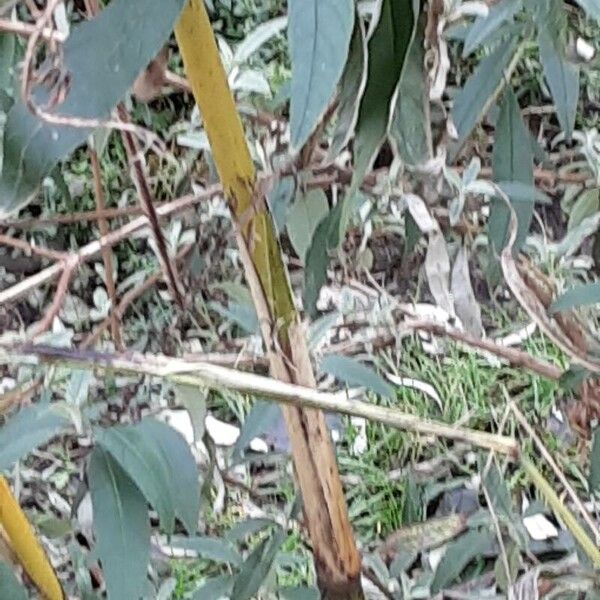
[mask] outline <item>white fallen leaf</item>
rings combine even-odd
[[[541,541],[558,536],[558,529],[541,513],[523,517],[523,524],[526,529],[534,541]],[[530,504],[527,496],[522,496],[522,511],[524,514]]]
[[[209,414],[206,416],[205,423],[206,430],[216,445],[229,447],[234,445],[240,434],[240,429],[236,426],[229,424],[218,419]],[[249,445],[251,450],[264,453],[268,452],[268,446],[265,441],[259,438],[253,438]]]
[[[406,204],[406,205],[412,217],[421,231],[426,234],[429,234],[439,230],[438,224],[431,215],[424,200],[415,194],[403,194],[402,199]]]
[[[587,62],[591,61],[594,57],[595,53],[594,47],[585,40],[580,37],[578,37],[576,41],[576,52],[578,56],[582,59]]]
[[[434,400],[440,409],[443,410],[442,400],[433,386],[426,382],[413,378],[397,376],[391,373],[386,373],[386,377],[393,383],[402,387],[406,387],[420,391]]]
[[[181,434],[189,445],[194,445],[194,432],[190,415],[187,410],[174,410],[166,409],[157,414],[157,419],[160,420],[169,425]]]
[[[528,339],[532,337],[538,327],[534,321],[519,330],[501,338],[496,339],[495,341],[498,345],[507,346],[513,346],[518,345]]]
[[[446,324],[453,318],[444,308],[428,303],[418,303],[412,304],[402,303],[398,305],[400,309],[417,318],[430,320],[444,324]]]
[[[430,568],[434,572],[436,571],[447,549],[447,544],[440,546],[431,550],[428,555],[428,560]]]
[[[356,431],[356,436],[352,445],[352,452],[356,457],[361,455],[368,449],[368,444],[366,426],[366,421],[364,418],[352,417],[351,422]],[[335,430],[331,433],[338,433]]]
[[[543,514],[539,513],[534,515],[525,517],[523,519],[523,524],[526,529],[533,540],[537,541],[541,541],[558,536],[558,530]]]

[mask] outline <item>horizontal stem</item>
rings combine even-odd
[[[10,362],[24,363],[36,365],[47,363],[80,368],[92,368],[123,373],[134,373],[163,378],[176,383],[214,389],[224,388],[229,390],[274,400],[280,403],[361,417],[399,429],[417,433],[467,442],[476,446],[514,457],[519,455],[519,443],[513,438],[446,424],[438,421],[403,413],[395,409],[349,399],[341,394],[321,392],[311,388],[283,382],[267,377],[204,362],[193,362],[177,359],[130,353],[116,355],[87,351],[77,351],[40,345],[25,345],[21,347],[0,346]]]

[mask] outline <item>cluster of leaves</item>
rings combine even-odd
[[[447,157],[455,161],[484,117],[496,129],[491,164],[494,185],[479,178],[482,163],[475,158],[462,173],[445,166],[442,174],[452,193],[448,209],[451,226],[459,222],[472,195],[492,198],[488,226],[491,261],[507,242],[510,212],[498,188],[508,197],[518,220],[516,249],[525,245],[536,203],[548,200],[534,188],[534,162],[544,156],[525,125],[511,79],[528,42],[533,39],[564,138],[583,140],[576,128],[581,63],[569,56],[568,13],[562,2],[501,0],[487,10],[480,3],[440,2],[447,22],[461,21],[447,36],[462,43],[463,60],[475,54],[481,59],[459,90],[438,89],[437,103],[451,99],[449,122],[437,123],[431,118],[431,74],[425,70],[424,48],[437,44],[438,57],[444,58],[446,39],[429,38],[419,3],[412,0],[380,0],[374,12],[349,0],[290,0],[288,16],[278,16],[251,31],[233,51],[221,43],[231,87],[244,95],[270,95],[270,82],[261,70],[247,65],[248,58],[270,39],[287,29],[291,70],[288,93],[280,94],[280,103],[289,102],[289,152],[296,156],[313,143],[313,135],[336,100],[331,127],[326,132],[328,157],[335,160],[351,142],[353,157],[351,180],[343,198],[334,203],[322,189],[306,190],[291,177],[279,180],[269,199],[274,219],[304,267],[304,308],[314,318],[320,291],[326,281],[330,254],[339,249],[352,219],[370,209],[370,202],[359,189],[386,142],[414,182],[437,169],[432,139],[439,137],[436,125],[448,131]],[[109,598],[132,598],[155,593],[146,587],[150,550],[150,506],[157,514],[161,529],[171,537],[170,544],[230,568],[233,574],[215,576],[195,592],[197,598],[230,595],[237,600],[253,597],[267,577],[287,534],[271,522],[252,520],[238,525],[223,539],[195,536],[200,505],[199,475],[188,443],[168,425],[148,417],[135,424],[100,428],[87,421],[77,426],[92,432],[94,443],[86,470],[94,516],[95,556],[101,561]],[[144,11],[132,0],[113,0],[95,19],[75,26],[62,50],[71,85],[59,112],[82,119],[105,119],[170,34],[184,3],[144,2]],[[0,36],[0,108],[6,114],[0,183],[0,218],[8,218],[34,200],[42,180],[92,134],[92,128],[63,127],[39,120],[19,96],[12,71],[21,54],[13,36]],[[69,406],[38,403],[13,415],[0,430],[0,467],[7,472],[30,451],[70,427]],[[492,545],[491,525],[473,519],[467,533],[451,544],[441,562],[413,592],[433,594],[457,580],[469,563]],[[321,361],[321,370],[351,386],[360,385],[379,395],[394,397],[390,384],[355,359],[331,355]],[[520,531],[514,531],[515,520],[507,488],[496,470],[490,469],[485,483],[497,516],[518,550],[529,550]],[[449,273],[449,258],[439,228],[418,222],[415,206],[406,202],[412,216],[405,219],[429,237],[428,265],[437,262]],[[552,306],[557,311],[599,301],[598,283],[570,290]],[[259,323],[243,292],[222,314],[253,333]],[[572,206],[573,227],[589,233],[591,218],[597,227],[598,197]],[[382,583],[399,576],[411,562],[405,555],[390,569],[372,560]],[[264,415],[251,414],[240,439],[248,441],[259,431],[250,425],[264,423]],[[266,531],[244,559],[234,545]],[[590,17],[600,19],[600,8],[595,0],[578,1]],[[315,589],[280,590],[282,597],[315,597]],[[430,290],[439,304],[446,291],[429,275]],[[106,62],[98,61],[109,39],[120,40]],[[466,4],[482,13],[469,24],[459,20],[468,12]],[[178,138],[182,145],[208,149],[190,135]],[[191,537],[175,536],[177,519]],[[105,297],[96,304],[103,318],[108,309]],[[42,106],[48,99],[39,91],[34,100]],[[454,269],[468,259],[458,253]],[[79,374],[73,373],[71,387],[76,388]]]

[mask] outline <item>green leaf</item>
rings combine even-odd
[[[550,312],[554,313],[568,310],[582,306],[600,303],[600,282],[594,282],[573,287],[562,294],[550,307]]]
[[[296,187],[296,183],[294,177],[290,176],[286,176],[277,180],[273,188],[268,195],[268,204],[277,230],[281,232],[285,227],[287,220],[290,204],[292,201]]]
[[[367,52],[364,26],[361,18],[356,15],[347,59],[341,79],[339,87],[337,115],[329,151],[330,158],[335,159],[346,145],[353,134],[358,114],[359,102],[365,87],[366,79],[366,58]]]
[[[313,318],[316,314],[316,305],[321,287],[327,280],[327,267],[329,263],[329,252],[338,247],[340,240],[340,224],[344,206],[344,202],[340,201],[318,225],[312,238],[311,244],[306,256],[304,291],[303,298],[305,311]]]
[[[419,26],[410,47],[403,72],[401,78],[390,127],[390,139],[399,155],[405,163],[413,166],[426,162],[432,155],[431,125],[429,111],[429,102],[424,61],[424,26]]]
[[[515,35],[499,45],[496,49],[483,59],[454,99],[451,115],[452,120],[457,130],[458,138],[451,151],[449,161],[453,160],[462,145],[486,111],[499,86],[503,85],[505,70],[517,51],[519,37]]]
[[[70,421],[59,411],[59,407],[55,404],[47,404],[35,404],[24,408],[8,419],[0,429],[0,471],[6,471],[12,467],[14,463],[23,457],[35,448],[46,443],[55,436],[69,427]]]
[[[290,125],[291,145],[296,151],[304,145],[322,117],[334,93],[343,70],[347,55],[355,17],[354,2],[350,0],[290,0],[288,4],[289,9],[288,36],[292,73],[292,85],[290,107]]]
[[[481,556],[484,550],[488,548],[493,538],[489,531],[481,530],[472,530],[457,539],[457,540],[449,544],[443,557],[435,573],[430,590],[432,594],[435,594],[454,581],[459,576],[470,561],[477,557]]]
[[[518,181],[498,181],[497,184],[502,190],[511,200],[513,202],[520,202],[531,203],[532,193],[534,197],[534,202],[545,205],[552,205],[552,200],[548,196],[539,190],[533,188],[529,185]]]
[[[168,532],[173,532],[175,523],[174,493],[169,484],[169,474],[167,465],[149,439],[142,435],[135,425],[119,425],[106,429],[95,428],[96,443],[111,455],[112,457],[134,482],[150,505],[157,511],[163,528]]]
[[[96,447],[92,452],[87,470],[94,516],[93,526],[96,543],[95,549],[102,565],[109,600],[129,600],[142,597],[145,589],[146,574],[150,553],[150,524],[146,502],[143,495],[133,482],[112,458],[101,447]]]
[[[321,596],[317,588],[310,586],[300,586],[298,587],[283,587],[278,589],[279,596],[283,600],[320,600]]]
[[[151,418],[144,418],[136,427],[153,444],[167,466],[170,476],[168,483],[174,496],[175,513],[182,522],[189,533],[196,532],[200,505],[200,484],[197,464],[188,444],[180,433],[165,423]]]
[[[237,566],[242,563],[242,557],[228,540],[215,537],[199,536],[192,537],[174,536],[170,539],[169,546],[180,549],[196,552],[200,558],[220,563],[225,563]]]
[[[559,380],[559,385],[561,389],[567,392],[572,392],[577,393],[580,389],[582,384],[591,377],[591,372],[584,368],[573,363],[567,370],[562,373]]]
[[[74,406],[80,407],[87,402],[89,388],[93,378],[91,371],[82,369],[74,369],[71,373],[65,393],[65,397],[68,403]]]
[[[15,51],[15,46],[16,38],[14,34],[6,33],[0,33],[0,91],[6,94],[9,99],[13,95],[9,93],[13,85],[14,79],[14,75],[13,71],[14,67]]]
[[[0,561],[0,597],[4,600],[27,600],[27,596],[24,588],[20,585],[11,568],[5,563]]]
[[[183,0],[113,0],[97,17],[73,27],[71,33],[63,46],[64,72],[69,74],[69,88],[65,101],[52,110],[53,114],[83,118],[106,119],[113,108],[126,94],[137,76],[154,57],[161,46],[169,36],[184,4]],[[30,201],[42,180],[57,162],[68,155],[90,135],[90,129],[57,126],[39,120],[20,99],[16,98],[15,103],[9,112],[4,135],[4,162],[0,180],[0,219],[4,219]],[[44,105],[47,101],[47,94],[39,88],[34,95],[37,104]]]
[[[275,402],[257,401],[248,414],[241,428],[239,436],[232,450],[232,460],[240,455],[253,439],[265,433],[277,419],[281,414],[281,410]]]
[[[409,211],[407,210],[405,213],[405,247],[403,255],[403,260],[407,260],[416,247],[422,236],[421,230]]]
[[[358,386],[365,387],[377,394],[391,398],[395,396],[393,388],[377,373],[372,369],[352,358],[343,356],[333,355],[328,355],[321,360],[320,365],[321,370],[335,377],[350,386]]]
[[[366,86],[360,105],[356,127],[354,169],[352,187],[357,188],[375,157],[378,150],[385,137],[390,117],[391,102],[401,76],[407,53],[415,30],[416,18],[412,0],[382,0],[379,19],[368,43],[368,70]]]
[[[492,160],[494,181],[511,182],[518,182],[528,187],[531,191],[529,198],[508,196],[517,217],[517,238],[515,244],[515,252],[521,248],[528,232],[534,209],[534,193],[533,160],[528,134],[522,119],[516,98],[511,89],[507,89],[496,126],[496,137]],[[506,244],[510,214],[509,209],[501,198],[492,198],[488,229],[490,241],[494,252],[499,253]]]
[[[600,427],[596,427],[593,434],[592,448],[590,455],[590,465],[589,482],[590,490],[597,493],[600,489]]]
[[[256,534],[258,532],[269,527],[277,526],[277,523],[269,519],[261,518],[250,518],[236,523],[225,533],[225,537],[232,542],[244,540],[247,536]]]
[[[480,46],[488,41],[490,36],[504,23],[508,21],[512,21],[514,16],[521,8],[522,4],[521,0],[504,0],[490,7],[487,17],[478,17],[469,28],[468,34],[465,39],[463,50],[463,58],[466,57]]]
[[[175,516],[180,517],[189,532],[196,530],[199,507],[199,485],[196,464],[189,448],[182,436],[167,424],[151,419],[145,419],[136,425],[126,425],[114,426],[107,430],[95,429],[97,443],[109,452],[136,484],[147,500],[159,514],[162,527],[169,533],[173,531]]]
[[[574,127],[579,95],[579,66],[566,60],[564,53],[564,48],[557,47],[558,41],[551,36],[543,26],[538,29],[538,41],[540,57],[545,77],[548,83],[556,109],[558,119],[567,139],[571,138]]]
[[[578,197],[572,207],[569,216],[567,231],[570,231],[574,229],[585,219],[597,213],[600,209],[600,188],[584,190]]]
[[[587,16],[595,19],[600,21],[600,0],[575,0],[586,12]]]
[[[220,575],[207,580],[194,591],[192,598],[192,600],[201,600],[216,599],[224,597],[229,597],[235,581],[233,575]]]
[[[239,573],[236,577],[232,592],[232,597],[236,600],[250,600],[258,591],[269,572],[272,566],[277,553],[286,538],[286,532],[279,528],[271,537],[264,540],[251,552],[242,566]]]
[[[512,538],[518,543],[519,547],[527,550],[529,537],[520,518],[514,512],[509,487],[496,462],[492,462],[483,479],[483,484],[488,494],[490,502],[494,511],[501,523],[506,526]]]
[[[234,322],[249,334],[259,333],[259,324],[258,319],[254,305],[250,302],[242,304],[235,302],[230,302],[227,308],[215,301],[207,302],[207,306],[222,316],[225,320]]]
[[[309,191],[305,194],[298,194],[295,202],[288,214],[287,227],[287,232],[293,247],[303,264],[306,262],[306,255],[310,246],[314,233],[318,225],[329,212],[327,197],[322,189],[318,188]]]

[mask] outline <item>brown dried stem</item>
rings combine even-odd
[[[36,337],[49,329],[55,316],[59,313],[65,296],[68,290],[69,284],[79,264],[79,259],[77,255],[73,255],[64,261],[62,265],[62,273],[58,283],[54,297],[50,306],[46,311],[42,319],[36,325],[31,333],[31,337]]]
[[[464,343],[471,347],[491,353],[506,361],[513,366],[524,368],[552,380],[558,380],[562,374],[562,369],[548,362],[536,358],[524,351],[500,345],[492,340],[480,338],[452,327],[437,322],[408,319],[405,323],[406,327],[450,338]]]
[[[140,204],[149,222],[156,246],[157,256],[165,275],[165,280],[172,297],[182,309],[185,305],[184,295],[180,285],[177,270],[169,253],[153,202],[154,202],[145,174],[140,151],[133,136],[128,131],[122,131],[121,134],[130,166],[131,175],[139,197]],[[119,117],[125,123],[129,122],[129,116],[121,103],[117,109]]]
[[[139,206],[131,206],[127,207],[115,207],[102,210],[76,212],[74,213],[42,218],[37,217],[20,219],[13,221],[8,221],[5,226],[20,229],[41,228],[48,225],[52,225],[71,224],[84,222],[95,221],[99,218],[112,219],[121,217],[134,216],[143,214],[143,209]],[[164,202],[156,204],[157,208],[169,204]]]
[[[105,246],[101,250],[104,268],[104,275],[107,291],[111,304],[110,312],[111,332],[112,339],[116,349],[120,351],[124,349],[119,320],[118,316],[115,311],[117,301],[115,283],[113,277],[113,272],[112,253],[111,248]],[[105,210],[104,192],[102,187],[101,174],[97,151],[93,148],[90,148],[90,157],[97,211],[100,213]],[[101,236],[104,237],[108,235],[109,231],[107,220],[99,214],[98,219],[98,226]]]
[[[0,245],[5,245],[22,250],[26,255],[30,256],[34,254],[53,260],[61,261],[69,257],[68,253],[53,250],[41,247],[35,246],[23,240],[0,234]]]
[[[79,263],[87,262],[101,252],[103,247],[110,247],[129,237],[134,233],[149,225],[146,217],[142,216],[111,232],[107,235],[84,246],[70,257],[77,257]],[[55,279],[62,271],[62,264],[55,264],[50,266],[5,290],[0,291],[0,305],[11,301],[15,301],[24,296],[37,287]],[[222,193],[220,185],[214,185],[197,195],[186,195],[162,206],[157,209],[157,217],[164,217],[181,212],[202,201]]]
[[[124,294],[120,302],[115,306],[114,311],[115,317],[120,321],[123,317],[126,310],[134,301],[159,282],[163,278],[163,273],[162,269],[158,269],[151,274],[142,284],[136,286]],[[94,345],[98,340],[104,330],[108,327],[111,322],[110,316],[103,320],[83,341],[80,345],[80,349],[87,349]],[[192,248],[192,245],[187,245],[178,253],[175,260],[178,262],[186,256]]]

